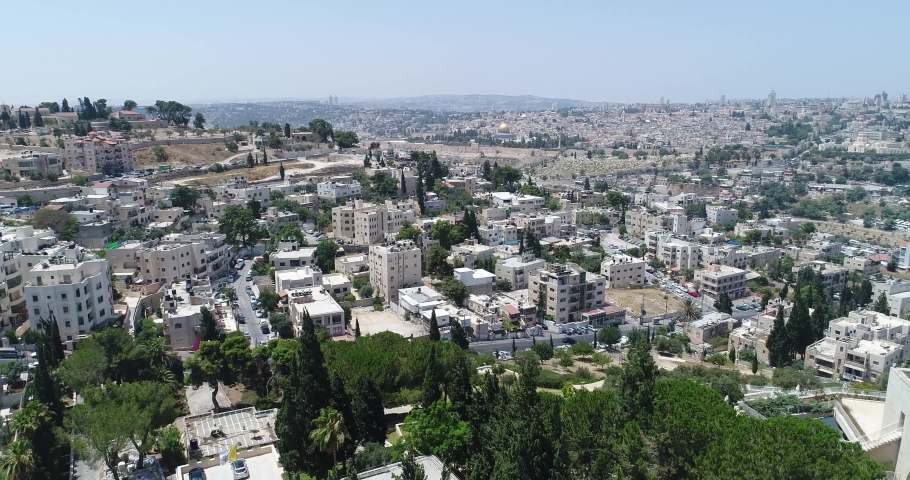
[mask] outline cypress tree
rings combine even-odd
[[[61,106],[61,112],[67,113],[71,111],[68,101],[65,97],[62,101]]]
[[[757,373],[759,365],[758,362],[757,355],[753,355],[751,359],[751,370],[753,374],[753,375]]]
[[[735,364],[736,360],[736,354],[735,350],[736,349],[731,346],[729,348],[728,356],[731,362]]]
[[[354,450],[356,446],[355,439],[359,437],[357,430],[356,419],[353,413],[352,406],[352,400],[345,387],[345,383],[339,372],[333,372],[330,377],[331,397],[331,406],[343,416],[344,424],[350,435],[341,450],[343,457],[338,460],[343,462],[343,458],[349,458],[354,454]]]
[[[279,171],[280,179],[283,180],[285,179],[285,169],[283,164],[282,162],[279,166]]]
[[[429,329],[429,339],[432,341],[440,341],[441,337],[439,329],[435,312],[435,308],[431,314]]]
[[[882,292],[876,300],[873,306],[873,310],[883,314],[890,315],[890,309],[887,296],[885,292]]]
[[[767,346],[769,353],[769,362],[772,367],[779,367],[789,362],[790,358],[790,349],[788,345],[788,339],[787,328],[784,319],[784,309],[782,305],[778,307],[778,309],[776,317],[771,331],[767,341]]]
[[[355,320],[355,331],[354,329],[355,338],[359,338],[361,336],[361,332],[359,324],[359,319]]]
[[[407,197],[407,188],[404,174],[402,169],[400,176],[400,188],[402,192],[403,197]]]
[[[451,403],[453,411],[458,414],[461,419],[466,419],[467,415],[467,411],[471,397],[471,377],[464,351],[461,351],[456,354],[453,364],[449,373],[450,379],[447,386],[447,396]]]
[[[792,354],[804,354],[805,348],[813,342],[814,338],[810,315],[809,316],[808,302],[804,290],[803,285],[798,283],[795,287],[793,305],[788,323],[786,329],[788,336]]]
[[[512,348],[511,352],[513,357],[514,357],[517,351],[515,339],[514,337],[512,340]]]
[[[422,400],[421,404],[423,408],[427,408],[434,403],[442,398],[439,390],[439,386],[441,382],[441,378],[436,361],[436,354],[435,345],[431,345],[430,353],[423,381],[423,385]]]
[[[285,123],[284,128],[284,134],[286,138],[290,138],[291,136],[291,127],[289,123]]]
[[[351,409],[355,419],[356,429],[356,440],[361,445],[370,442],[383,442],[385,438],[385,418],[382,394],[374,382],[368,378],[361,376],[355,380],[351,393]]]
[[[36,344],[38,365],[35,370],[33,390],[36,400],[48,406],[56,425],[61,426],[63,420],[64,406],[61,400],[61,392],[58,390],[56,382],[52,379],[50,372],[53,367],[51,365],[53,353],[49,352],[45,341]]]

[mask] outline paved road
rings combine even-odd
[[[229,285],[234,288],[238,297],[238,308],[234,309],[235,318],[243,318],[245,323],[239,325],[240,331],[250,332],[251,348],[255,348],[262,341],[268,341],[268,335],[261,333],[259,326],[260,319],[256,317],[255,312],[251,306],[251,299],[244,288],[251,283],[244,279],[254,263],[250,260],[246,260],[243,270],[239,272],[237,280],[233,283]]]

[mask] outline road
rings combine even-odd
[[[259,327],[259,323],[261,319],[257,318],[254,311],[251,306],[251,299],[244,288],[251,283],[245,280],[247,273],[249,273],[253,265],[252,260],[246,260],[243,270],[239,274],[235,282],[229,285],[234,288],[238,298],[238,307],[234,309],[234,314],[237,319],[243,318],[245,323],[239,325],[240,331],[250,332],[251,348],[255,348],[260,342],[268,340],[268,335],[262,333]]]

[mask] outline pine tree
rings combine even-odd
[[[254,166],[254,159],[252,153],[248,153],[246,160],[248,168],[253,168]]]
[[[467,334],[461,324],[461,323],[455,320],[450,320],[449,327],[450,325],[450,334],[452,343],[459,346],[463,350],[467,350],[469,347],[469,341],[467,337]]]
[[[788,284],[785,283],[779,293],[779,298],[782,299],[786,299],[788,294]]]
[[[435,308],[431,314],[429,329],[429,339],[432,341],[440,341],[441,337],[439,329],[435,312]]]
[[[735,349],[731,345],[729,348],[728,356],[731,363],[735,364],[737,358]]]
[[[61,106],[61,112],[67,113],[71,112],[71,109],[69,105],[68,101],[65,97],[62,101]]]
[[[285,169],[283,164],[282,162],[279,166],[279,171],[280,179],[283,181],[285,178]]]
[[[786,364],[791,360],[790,353],[791,350],[788,344],[788,337],[787,328],[784,319],[784,310],[782,305],[780,305],[774,323],[766,344],[769,352],[769,362],[772,367],[778,367]]]
[[[451,403],[453,411],[457,413],[461,419],[466,419],[468,409],[472,391],[471,386],[471,376],[466,357],[466,353],[462,352],[457,352],[449,374],[450,380],[446,387],[448,399]]]
[[[802,284],[797,283],[794,293],[793,305],[786,330],[787,330],[791,349],[791,355],[796,354],[804,354],[805,348],[813,342],[814,338],[807,300],[804,295],[804,289]]]
[[[385,438],[385,417],[382,394],[379,389],[373,381],[363,376],[359,376],[354,382],[351,391],[351,408],[354,415],[357,435],[356,440],[358,444],[362,445],[369,442],[383,442]]]
[[[403,455],[401,463],[401,473],[392,477],[396,480],[427,480],[427,476],[423,467],[423,466],[416,462],[417,451],[409,450]]]
[[[40,127],[44,125],[42,117],[36,106],[36,109],[34,117],[33,125],[37,127]]]
[[[439,389],[441,383],[441,378],[436,360],[436,347],[432,344],[423,382],[422,401],[421,406],[428,409],[430,405],[441,399],[441,395]]]
[[[851,288],[848,287],[843,289],[841,293],[838,310],[837,313],[837,317],[846,317],[850,310],[850,306],[853,300],[853,292]]]
[[[352,458],[356,445],[355,440],[359,435],[357,431],[356,418],[353,413],[352,406],[352,400],[345,386],[344,380],[339,372],[333,372],[330,377],[330,384],[332,396],[330,406],[340,413],[344,421],[344,426],[347,428],[349,435],[344,447],[339,450],[342,454],[340,461],[343,462],[345,458]]]
[[[290,138],[291,136],[291,127],[289,123],[285,123],[284,128],[284,134],[286,138]]]
[[[208,341],[217,340],[220,338],[220,334],[217,323],[211,311],[206,307],[204,306],[200,308],[201,314],[200,326],[203,334],[203,341]]]
[[[407,197],[407,188],[404,174],[402,169],[400,176],[400,188],[402,192],[402,197]]]
[[[757,373],[759,365],[758,362],[757,355],[753,355],[751,359],[751,370],[753,374],[753,375]]]
[[[361,332],[359,324],[359,319],[355,320],[355,331],[354,329],[355,338],[360,338],[361,334]]]
[[[873,309],[875,311],[883,314],[890,315],[890,307],[888,303],[888,299],[885,292],[881,292],[874,304]]]

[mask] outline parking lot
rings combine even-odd
[[[373,307],[360,307],[352,309],[352,315],[353,319],[359,322],[361,335],[376,334],[385,331],[397,333],[407,338],[413,335],[416,337],[428,334],[425,328],[421,323],[413,321],[406,322],[389,308],[382,311],[374,311]]]

